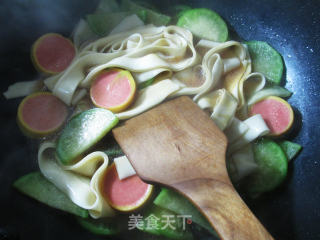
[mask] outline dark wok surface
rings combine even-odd
[[[255,201],[247,201],[252,210],[276,239],[316,240],[320,238],[320,142],[319,111],[320,72],[320,1],[282,0],[245,0],[239,1],[223,0],[201,1],[188,1],[193,6],[213,8],[228,22],[232,30],[236,31],[241,38],[247,40],[264,40],[274,46],[282,55],[286,64],[286,87],[295,93],[289,101],[295,109],[297,124],[291,138],[305,147],[302,153],[290,165],[288,178],[280,189]],[[0,233],[5,230],[20,236],[20,239],[41,239],[45,240],[54,239],[106,239],[89,234],[78,226],[73,217],[47,207],[20,194],[11,187],[12,182],[19,177],[37,168],[36,159],[36,146],[22,135],[15,123],[16,109],[21,99],[6,101],[1,94],[1,144],[0,177],[1,188],[0,197]],[[37,75],[31,63],[29,50],[32,43],[41,35],[47,32],[58,32],[68,36],[73,27],[84,14],[93,11],[97,1],[57,0],[53,1],[33,0],[1,0],[0,5],[0,54],[1,92],[5,91],[9,85],[15,82],[34,79]],[[165,6],[170,6],[174,1],[165,0],[154,4]]]

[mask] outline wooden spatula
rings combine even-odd
[[[206,217],[222,239],[250,240],[273,239],[245,204],[234,188],[230,180],[226,169],[225,156],[227,144],[227,140],[225,136],[208,115],[204,112],[188,97],[180,97],[162,104],[138,116],[126,121],[123,125],[118,127],[113,130],[114,137],[125,153],[139,176],[147,182],[158,183],[174,188],[192,201]]]

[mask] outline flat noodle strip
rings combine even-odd
[[[247,144],[246,146],[241,149],[237,151],[231,156],[229,160],[231,165],[233,165],[232,170],[233,168],[232,180],[237,182],[254,172],[257,168],[258,166],[254,159],[254,156],[251,144]]]
[[[239,102],[237,114],[238,118],[242,119],[246,119],[248,117],[247,100],[245,99],[248,99],[255,93],[260,90],[265,86],[266,80],[263,74],[259,73],[251,73],[245,77],[240,80],[238,91],[238,96]]]
[[[132,107],[126,111],[116,114],[119,119],[121,120],[130,118],[139,114],[162,102],[162,101],[170,95],[178,90],[179,90],[179,86],[172,81],[168,79],[167,80],[163,80],[140,91],[139,94]]]
[[[137,29],[130,32],[116,34],[99,40],[87,46],[83,51],[79,53],[77,59],[74,60],[70,67],[61,74],[46,81],[47,86],[52,90],[54,94],[67,104],[71,104],[75,92],[78,87],[90,87],[91,81],[97,73],[106,68],[115,67],[126,69],[134,73],[148,72],[159,69],[164,69],[164,71],[180,71],[195,64],[197,59],[197,54],[194,48],[192,40],[192,34],[185,29],[173,26],[167,27],[149,27]]]
[[[40,147],[38,154],[38,162],[40,170],[44,176],[69,197],[74,203],[83,208],[89,210],[90,215],[95,218],[114,216],[114,212],[112,209],[102,196],[99,189],[99,182],[108,165],[108,157],[105,153],[97,151],[89,154],[77,163],[71,166],[62,166],[55,160],[55,144],[51,142],[44,142]]]
[[[242,122],[248,126],[248,130],[239,138],[231,144],[228,148],[228,155],[229,155],[240,149],[249,143],[253,141],[259,137],[263,136],[269,133],[270,131],[260,114],[257,114],[245,120],[246,121]]]
[[[208,110],[210,111],[211,116],[210,116],[221,130],[224,130],[231,122],[234,117],[235,112],[237,107],[237,102],[235,98],[229,93],[224,89],[221,89],[214,91],[205,95],[198,100],[197,103],[201,109]]]

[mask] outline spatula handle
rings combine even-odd
[[[210,179],[197,179],[187,181],[172,185],[175,188],[187,197],[200,209],[223,240],[259,240],[274,239],[266,230],[246,205],[233,187],[231,183],[226,183]]]

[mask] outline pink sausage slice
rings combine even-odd
[[[250,115],[260,114],[263,118],[270,130],[270,135],[274,136],[278,136],[284,134],[289,130],[292,125],[294,117],[293,111],[290,105],[286,101],[279,97],[274,96],[270,96],[254,104],[250,109]]]
[[[119,179],[116,168],[114,162],[108,169],[105,174],[102,180],[101,187],[101,192],[104,197],[112,207],[120,211],[132,211],[138,208],[144,204],[149,198],[153,189],[152,185],[145,183],[136,175],[130,177],[122,180]]]
[[[23,99],[19,106],[18,111],[18,122],[20,127],[23,132],[29,136],[38,137],[42,137],[52,133],[58,130],[66,120],[68,114],[68,110],[66,105],[62,101],[52,94],[48,92],[39,92],[31,95]]]
[[[32,58],[36,68],[41,71],[45,73],[51,74],[55,74],[63,71],[69,66],[73,59],[75,55],[75,50],[74,46],[71,41],[64,37],[59,34],[53,33],[48,33],[39,38],[34,44],[32,48]]]
[[[95,79],[92,84],[90,91],[90,96],[92,101],[96,106],[101,108],[105,108],[113,112],[120,112],[128,107],[133,101],[136,88],[135,82],[130,72],[128,71],[116,68],[112,68],[114,69],[105,70],[100,73]]]

